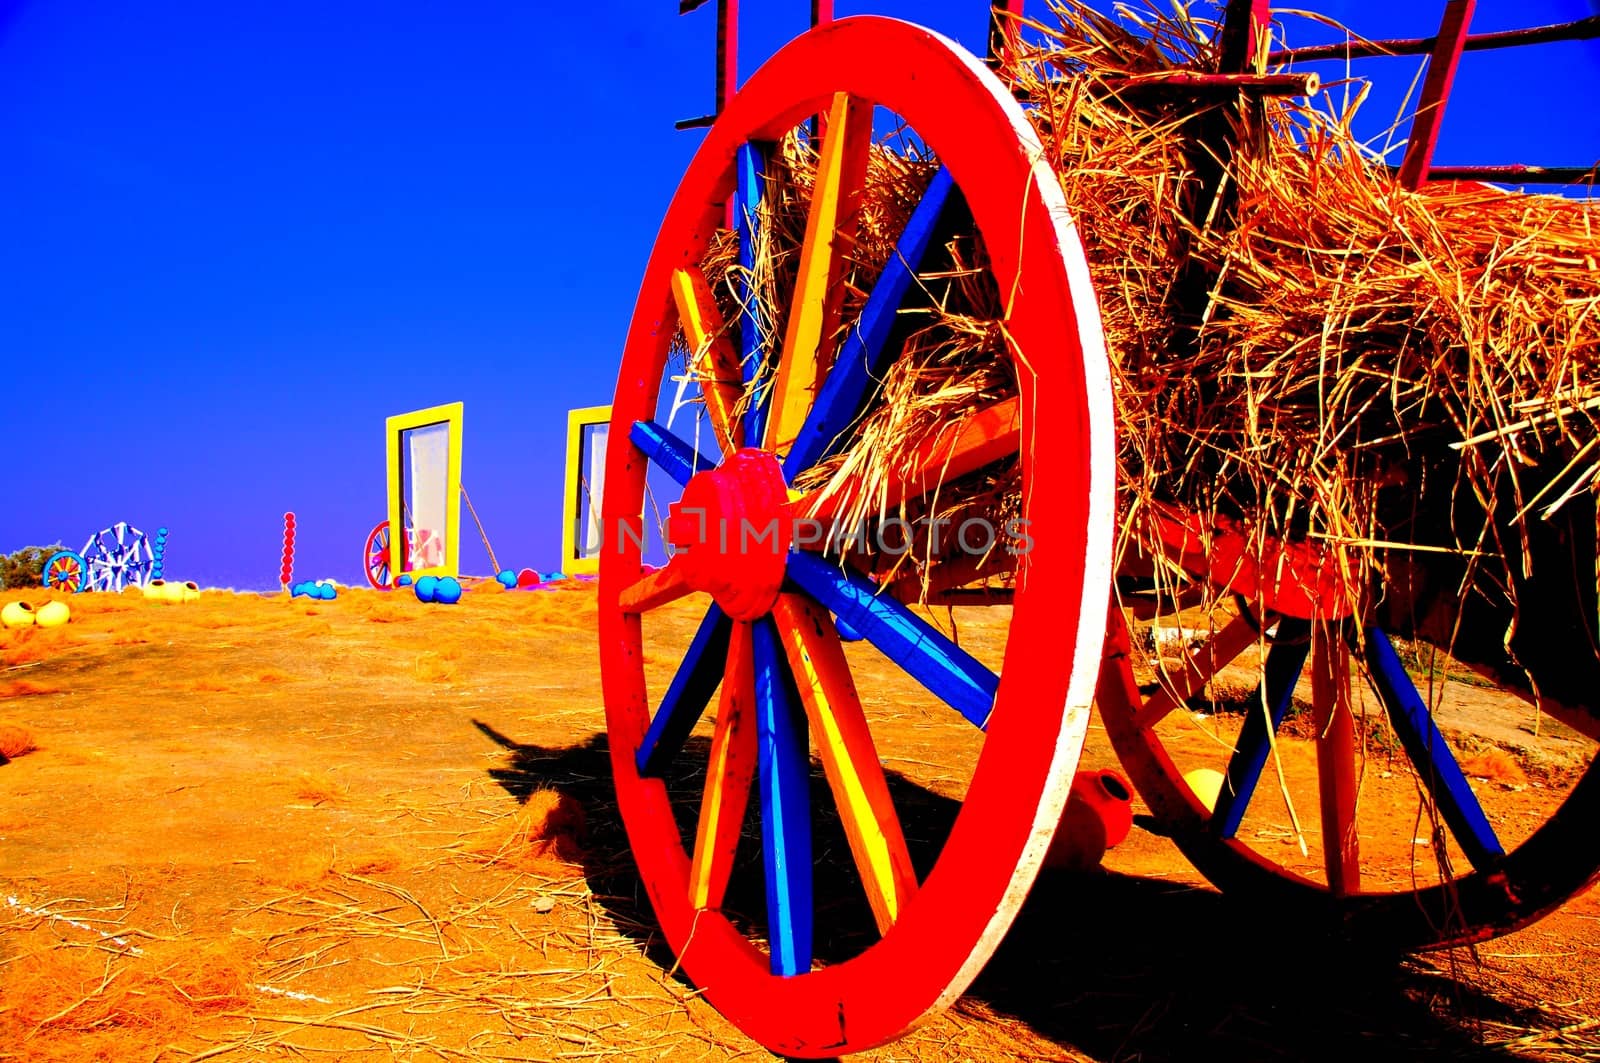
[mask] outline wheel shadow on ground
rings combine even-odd
[[[1099,1060],[1294,1060],[1410,1057],[1425,1054],[1461,1059],[1516,1058],[1484,1044],[1476,1024],[1485,1021],[1530,1028],[1548,1026],[1549,1018],[1490,997],[1425,961],[1367,957],[1310,946],[1291,921],[1271,911],[1223,898],[1214,890],[1105,872],[1044,871],[1011,930],[956,1009],[1014,1017],[1051,1041]],[[520,743],[476,720],[479,730],[507,751],[507,764],[488,774],[520,803],[539,789],[559,789],[580,801],[586,816],[583,865],[591,889],[622,931],[635,937],[651,961],[670,971],[675,959],[661,938],[629,850],[612,791],[609,748],[603,733],[571,747],[543,747]],[[816,956],[827,962],[845,961],[877,938],[820,766],[814,763],[811,780],[815,827]],[[886,775],[920,877],[927,875],[960,805],[888,770]],[[723,911],[750,933],[765,938],[759,820],[751,809]],[[691,771],[666,779],[686,845],[691,847],[702,777]],[[694,736],[678,762],[705,765],[708,741]]]

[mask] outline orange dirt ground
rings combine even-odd
[[[572,584],[547,594],[473,589],[456,608],[424,606],[409,595],[345,590],[334,603],[210,592],[194,603],[145,602],[138,594],[72,596],[73,623],[56,631],[0,632],[0,720],[13,747],[37,746],[0,769],[0,1060],[767,1058],[676,975],[635,877],[610,793],[590,585]],[[1289,919],[1218,896],[1144,820],[1097,872],[1045,871],[1010,937],[961,1003],[900,1041],[861,1059],[1304,1059],[1409,1056],[1590,1059],[1600,1045],[1600,899],[1590,893],[1533,927],[1476,949],[1363,966],[1307,948]],[[903,683],[869,648],[852,645],[850,655],[912,846],[932,844],[955,807],[979,736]],[[1542,816],[1572,779],[1560,733],[1543,732],[1542,745],[1507,756],[1503,742],[1476,751],[1477,786],[1502,836],[1516,837]],[[1368,885],[1403,880],[1419,862],[1418,797],[1407,772],[1381,752],[1367,759],[1360,830]],[[1300,811],[1310,856],[1304,858],[1266,781],[1246,832],[1310,872],[1319,864],[1315,808]],[[653,617],[647,668],[658,691],[699,616],[687,602]],[[1178,714],[1164,726],[1175,749],[1209,743],[1220,719]],[[963,618],[962,643],[992,663],[1004,627]],[[1309,743],[1289,736],[1279,743],[1291,790],[1312,771]],[[824,883],[848,873],[848,855],[823,832],[817,864]],[[1505,708],[1498,693],[1465,686],[1457,714]],[[1102,728],[1094,724],[1083,765],[1114,765]],[[862,904],[845,900],[840,920],[860,921]],[[760,903],[734,889],[728,905]]]

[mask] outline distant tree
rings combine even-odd
[[[0,588],[10,589],[41,586],[43,566],[52,555],[66,548],[60,543],[49,546],[27,546],[9,555],[0,555]]]

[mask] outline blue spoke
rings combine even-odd
[[[732,624],[719,607],[713,605],[699,627],[636,753],[636,764],[641,775],[659,777],[681,748],[708,704],[724,672]]]
[[[684,441],[656,422],[650,421],[636,421],[630,431],[630,439],[647,457],[655,462],[681,486],[686,487],[693,474],[701,470],[715,468],[718,462],[701,454],[690,444]]]
[[[896,351],[888,345],[898,314],[956,189],[947,169],[941,168],[935,175],[867,299],[788,455],[783,466],[785,477],[792,482],[794,477],[831,453],[871,398]]]
[[[1271,744],[1265,714],[1262,710],[1263,690],[1259,686],[1251,696],[1224,782],[1218,794],[1209,825],[1213,833],[1225,839],[1236,835],[1268,758]],[[1292,696],[1310,648],[1309,639],[1299,640],[1311,630],[1306,621],[1283,618],[1278,623],[1278,637],[1298,640],[1276,642],[1269,648],[1263,670],[1266,706],[1271,718],[1271,733],[1275,735],[1292,703]]]
[[[734,207],[734,222],[738,237],[740,319],[740,356],[746,390],[757,377],[766,357],[767,345],[757,308],[762,294],[749,283],[754,276],[760,209],[763,197],[767,154],[763,147],[750,143],[740,145],[736,157],[737,184]],[[744,439],[756,446],[764,438],[767,384],[763,384],[761,393],[752,393],[746,415]]]
[[[787,575],[793,581],[915,679],[981,729],[985,728],[999,683],[996,675],[900,602],[878,592],[870,581],[814,554],[796,551],[788,556]]]
[[[1476,869],[1485,870],[1506,853],[1427,706],[1400,661],[1387,635],[1376,628],[1366,631],[1365,655],[1369,673],[1404,749],[1465,855]]]
[[[811,823],[809,805],[809,757],[806,719],[771,618],[764,618],[752,626],[763,844],[772,973],[785,976],[805,973],[811,968],[813,915]]]

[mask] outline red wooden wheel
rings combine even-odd
[[[1037,872],[1065,803],[1086,729],[1108,602],[1115,472],[1108,365],[1084,258],[1060,192],[1024,114],[985,65],[935,33],[893,20],[860,16],[818,28],[786,46],[735,96],[693,159],[657,237],[628,336],[610,424],[599,595],[602,676],[618,804],[653,908],[686,973],[723,1013],[764,1046],[791,1056],[832,1056],[880,1045],[961,994],[999,942]],[[872,138],[868,101],[903,118],[943,164],[921,202],[959,188],[1000,292],[1018,388],[1015,398],[976,411],[915,462],[897,489],[908,498],[997,459],[1019,458],[1022,514],[1033,546],[1019,558],[1012,617],[998,677],[904,606],[785,530],[769,554],[729,547],[676,511],[666,534],[681,550],[665,568],[644,575],[640,555],[648,467],[671,474],[709,521],[783,522],[797,512],[786,485],[849,425],[878,380],[842,355],[824,380],[810,354],[834,335],[826,311],[836,192],[848,203],[852,147]],[[774,370],[737,386],[738,357],[704,387],[711,422],[726,453],[719,466],[655,422],[675,323],[699,314],[700,265],[729,208],[741,241],[758,227],[761,149],[816,114],[828,115],[792,301],[753,308],[742,324],[684,320],[685,333],[737,341],[761,358],[763,321],[786,340]],[[986,727],[963,801],[934,864],[918,881],[835,627],[835,617],[932,692],[928,712],[953,710]],[[830,912],[812,908],[807,727],[815,741],[880,938],[827,966],[813,965],[812,931]],[[644,632],[653,609],[694,593],[713,603],[658,710],[647,687]],[[748,932],[721,909],[751,786],[759,792],[767,928]],[[720,683],[698,827],[680,822],[657,763],[674,757]],[[874,300],[891,287],[892,256],[850,332],[867,335]],[[914,240],[921,206],[899,244]]]
[[[399,574],[390,572],[390,531],[388,522],[384,521],[374,527],[367,538],[364,551],[364,571],[370,585],[376,589],[390,589]],[[409,538],[402,545],[402,569],[409,568]]]

